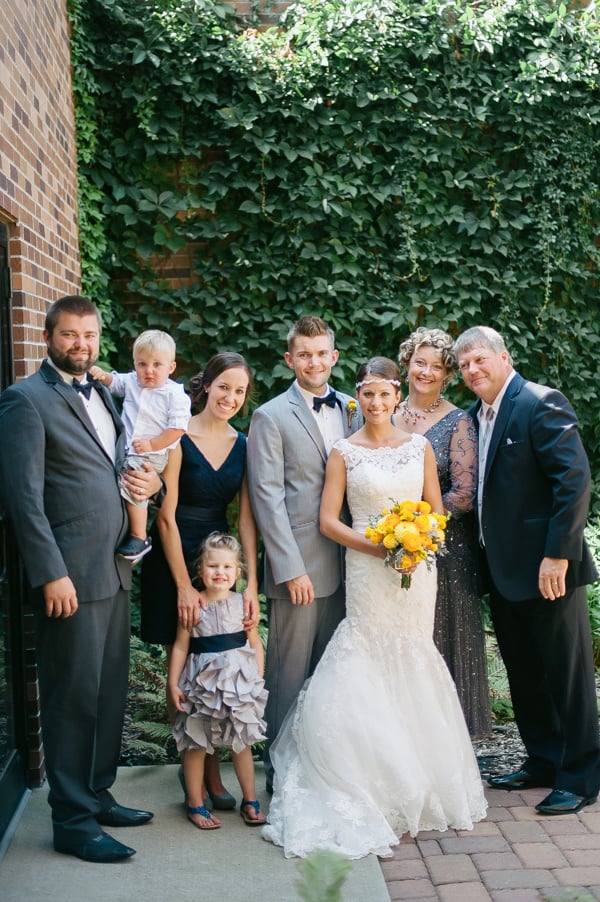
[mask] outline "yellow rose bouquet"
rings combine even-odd
[[[370,517],[370,524],[365,531],[365,536],[375,545],[383,545],[387,552],[384,565],[393,567],[397,570],[407,569],[424,560],[429,570],[437,554],[445,553],[445,532],[448,516],[432,513],[430,504],[425,501],[409,501],[397,502],[392,499],[392,507],[384,510],[378,515]],[[409,588],[411,584],[411,574],[403,573],[401,579],[402,588]]]

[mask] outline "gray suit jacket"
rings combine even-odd
[[[307,573],[312,581],[316,597],[326,597],[333,594],[342,581],[342,551],[339,545],[321,534],[319,527],[319,511],[327,457],[322,437],[315,419],[294,382],[288,390],[257,409],[252,418],[248,439],[247,456],[248,485],[253,509],[266,551],[264,591],[268,598],[289,598],[285,582]],[[354,414],[349,424],[346,409],[349,396],[336,392],[341,403],[346,436],[357,429],[361,424],[360,413]]]
[[[0,397],[0,502],[12,523],[30,587],[34,588],[68,575],[74,583],[79,603],[111,597],[121,588],[129,589],[132,565],[115,557],[115,547],[128,529],[126,513],[119,493],[117,474],[125,452],[123,427],[108,391],[101,384],[95,383],[113,418],[117,434],[117,459],[114,464],[107,455],[77,394],[45,360],[37,373],[5,390]]]

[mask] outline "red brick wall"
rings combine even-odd
[[[80,272],[77,221],[77,194],[73,106],[70,81],[69,32],[65,0],[18,0],[3,3],[0,37],[0,220],[8,224],[10,266],[12,275],[15,374],[18,379],[36,370],[45,350],[41,334],[45,311],[51,302],[62,295],[79,292]]]
[[[69,32],[65,0],[6,0],[2,4],[0,31],[0,221],[7,225],[9,237],[9,260],[12,288],[13,354],[15,377],[19,378],[33,373],[46,353],[42,333],[46,308],[60,295],[79,292],[80,270],[77,225],[77,193],[73,105],[71,96]],[[23,624],[25,643],[26,722],[29,780],[31,785],[40,784],[44,773],[39,708],[39,696],[31,615],[26,615]]]

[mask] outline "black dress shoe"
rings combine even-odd
[[[589,797],[583,797],[567,791],[561,790],[554,790],[536,806],[536,810],[542,814],[553,815],[571,814],[577,812],[586,806],[591,805],[597,800],[597,796]]]
[[[54,840],[54,847],[57,852],[72,855],[86,861],[98,863],[112,863],[127,859],[135,854],[135,850],[119,842],[104,832],[100,832],[97,836],[90,836],[78,842]]]
[[[487,781],[490,786],[497,789],[512,790],[521,790],[525,789],[551,785],[551,783],[545,783],[539,778],[532,775],[523,768],[517,771],[509,774],[489,777]]]
[[[96,817],[97,822],[103,826],[118,827],[130,827],[142,825],[151,820],[153,816],[153,812],[128,808],[115,803],[111,808],[99,813]]]

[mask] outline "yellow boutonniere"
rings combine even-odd
[[[350,398],[346,405],[347,423],[349,428],[351,427],[353,418],[356,414],[358,407],[357,400]]]

